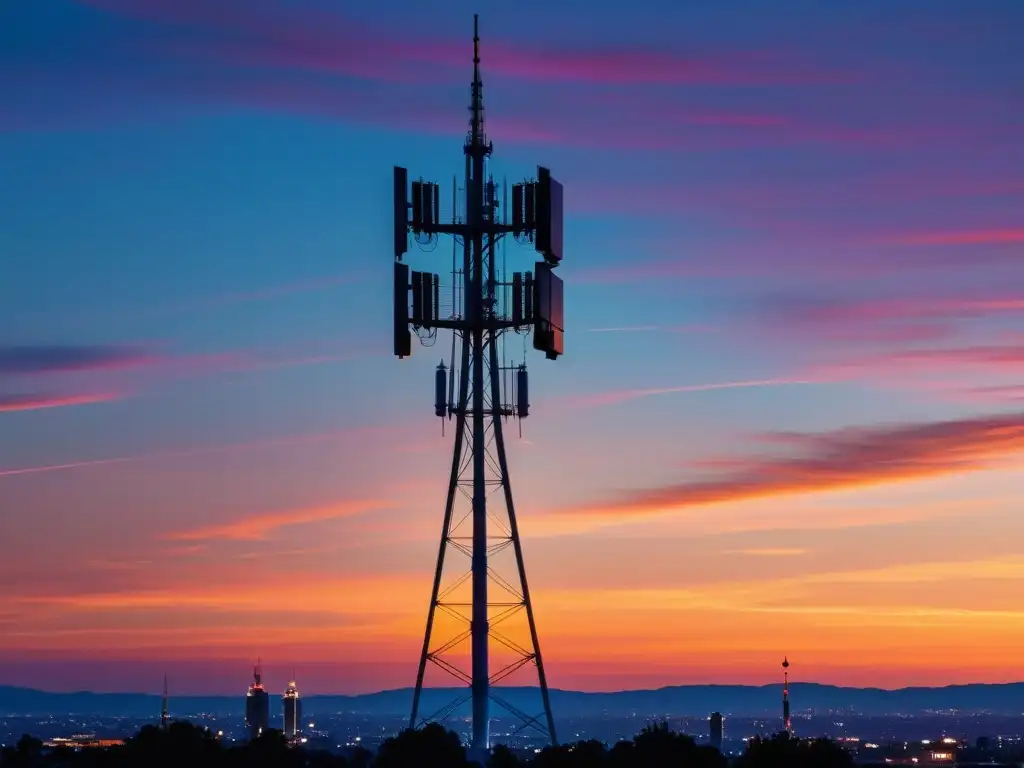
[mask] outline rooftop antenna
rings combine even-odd
[[[474,64],[469,127],[464,146],[465,163],[464,202],[452,212],[451,223],[441,223],[438,184],[419,179],[409,184],[407,169],[394,167],[395,355],[401,359],[411,355],[411,327],[424,346],[433,346],[439,331],[452,331],[455,350],[446,370],[443,359],[435,371],[435,416],[456,420],[452,462],[440,542],[409,723],[412,728],[431,721],[443,721],[471,702],[472,727],[471,750],[477,760],[490,749],[489,706],[493,701],[551,744],[557,743],[546,678],[528,585],[507,463],[503,421],[529,416],[528,382],[525,362],[504,367],[499,351],[506,333],[533,334],[533,346],[554,361],[564,352],[563,281],[553,273],[563,255],[562,187],[546,168],[538,167],[537,177],[513,185],[511,214],[498,215],[497,185],[486,173],[493,146],[486,136],[477,18],[474,14]],[[453,306],[441,308],[440,274],[411,271],[403,259],[409,248],[409,232],[422,250],[433,249],[440,235],[451,236],[462,246],[462,259],[451,270]],[[421,719],[420,704],[428,662],[466,684],[468,692],[430,716]],[[527,665],[535,667],[544,711],[532,716],[509,703],[495,684]],[[498,274],[495,247],[506,237],[533,248],[541,255],[531,271]],[[527,631],[519,642],[498,630],[498,624],[525,612]],[[462,566],[454,579],[445,577],[449,549],[468,558],[468,571]],[[515,554],[508,578],[501,577],[495,556],[509,548]],[[453,651],[469,640],[470,670],[466,671]],[[434,624],[437,617],[453,618],[457,628],[448,636]],[[448,371],[459,383],[457,401],[447,387]],[[492,671],[490,651],[509,657]],[[508,392],[501,392],[504,372],[515,372]],[[456,511],[459,496],[472,500],[468,512]],[[466,584],[472,589],[466,599],[457,595]]]

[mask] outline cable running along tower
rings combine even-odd
[[[554,273],[562,257],[562,186],[541,166],[536,178],[513,184],[510,206],[506,184],[500,190],[487,170],[493,147],[485,133],[477,19],[474,15],[474,72],[462,188],[453,179],[452,210],[441,223],[439,185],[419,179],[410,184],[406,168],[394,168],[395,334],[394,352],[400,359],[411,355],[411,327],[425,347],[436,343],[439,330],[452,332],[449,380],[443,358],[435,373],[435,416],[455,422],[454,447],[441,537],[409,727],[452,717],[471,701],[472,721],[471,749],[480,753],[490,748],[490,702],[494,702],[518,724],[510,733],[531,729],[546,743],[557,742],[509,479],[504,428],[509,419],[525,419],[529,413],[526,361],[511,365],[506,359],[506,334],[521,335],[525,358],[526,335],[532,333],[534,347],[553,360],[563,353],[563,283]],[[442,282],[440,273],[411,271],[404,261],[410,235],[422,251],[435,251],[440,235],[453,237],[451,270]],[[436,712],[422,713],[424,681],[428,668],[438,668],[466,685],[469,690]],[[536,668],[540,713],[525,712],[508,700],[496,684],[521,669]],[[532,271],[508,273],[505,269],[505,245],[508,239],[534,248],[540,256]],[[525,627],[517,634],[510,628],[525,617]],[[502,576],[501,557],[511,560]]]

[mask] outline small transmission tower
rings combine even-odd
[[[168,680],[166,672],[164,675],[162,700],[161,723],[161,729],[168,730],[170,719],[168,704]]]
[[[503,421],[529,416],[526,363],[505,364],[505,333],[533,334],[533,347],[553,360],[563,353],[563,282],[553,271],[561,261],[563,238],[562,187],[545,168],[538,168],[537,178],[513,184],[510,218],[506,187],[502,195],[506,210],[499,216],[498,188],[486,168],[494,147],[485,134],[477,19],[474,15],[474,77],[471,89],[470,126],[464,147],[465,173],[463,190],[453,189],[450,223],[441,223],[439,185],[418,179],[409,185],[407,169],[394,168],[395,334],[394,352],[400,359],[411,355],[411,326],[425,346],[433,345],[440,330],[452,331],[451,380],[443,360],[435,372],[435,415],[456,422],[453,453],[441,538],[412,707],[410,727],[450,717],[468,702],[472,701],[472,749],[478,756],[490,749],[490,702],[496,703],[521,724],[517,731],[533,727],[547,743],[557,743],[547,684],[530,596],[507,465]],[[402,258],[408,252],[410,230],[422,250],[433,250],[440,235],[453,236],[451,284],[442,286],[439,273],[411,271]],[[433,714],[421,718],[420,707],[428,663],[466,684],[468,692]],[[509,702],[495,684],[528,665],[536,668],[543,712],[531,715]],[[497,264],[498,246],[508,238],[533,247],[542,257],[530,271],[509,274]],[[453,578],[446,578],[450,549],[470,562]],[[505,621],[525,613],[527,627],[515,637]],[[508,579],[500,574],[500,553],[514,554]],[[459,647],[469,641],[469,659],[459,659]],[[456,511],[462,496],[471,502],[468,512]],[[449,633],[441,625],[445,620],[454,625]]]

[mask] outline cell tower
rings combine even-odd
[[[788,669],[790,665],[788,661],[788,657],[784,657],[782,665],[784,676],[783,699],[783,711],[784,729],[787,734],[792,734],[790,711],[790,704],[788,696]]]
[[[451,379],[442,359],[435,373],[435,416],[456,421],[453,453],[441,538],[412,707],[410,727],[447,718],[472,701],[472,748],[478,755],[490,748],[489,705],[492,700],[521,723],[521,730],[532,726],[548,743],[557,743],[546,679],[528,586],[506,457],[503,420],[527,418],[529,410],[526,363],[505,364],[505,334],[533,335],[533,347],[553,360],[563,353],[563,282],[553,273],[563,255],[562,186],[541,166],[535,179],[513,184],[510,218],[506,185],[499,204],[497,186],[486,168],[494,147],[485,134],[477,19],[474,15],[474,76],[471,88],[470,125],[464,147],[465,173],[462,201],[453,189],[450,223],[441,223],[439,185],[421,179],[409,185],[407,169],[394,168],[395,333],[394,352],[400,359],[411,355],[410,324],[425,347],[435,343],[440,330],[452,331]],[[420,704],[428,662],[468,685],[468,693],[430,716],[421,719]],[[408,250],[410,230],[423,250],[434,250],[440,235],[453,236],[451,283],[442,287],[439,273],[411,271],[402,259]],[[500,696],[495,684],[527,665],[535,665],[544,712],[536,715],[527,714]],[[542,256],[531,271],[507,273],[504,267],[504,241],[510,236],[518,243],[531,246]],[[499,624],[524,611],[529,629],[520,643],[497,629]],[[454,579],[446,579],[446,558],[450,548],[470,560]],[[499,552],[514,552],[508,580],[499,574]],[[470,644],[469,673],[456,657],[459,645]],[[488,499],[494,493],[504,505],[505,515],[496,514]],[[468,512],[456,512],[457,502],[464,496],[472,502]],[[450,635],[439,629],[438,618],[455,623]],[[468,599],[456,596],[469,583]],[[500,270],[497,261],[498,243],[503,246]]]

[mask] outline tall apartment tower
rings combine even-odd
[[[269,727],[269,695],[262,685],[261,664],[259,660],[253,669],[253,681],[250,685],[246,694],[245,721],[251,740],[256,738]]]
[[[298,735],[301,718],[301,703],[298,690],[295,682],[291,681],[282,697],[283,707],[283,713],[284,735],[290,738]]]
[[[722,714],[718,712],[713,712],[710,716],[709,720],[710,732],[710,742],[713,747],[721,752],[724,738],[724,718]]]

